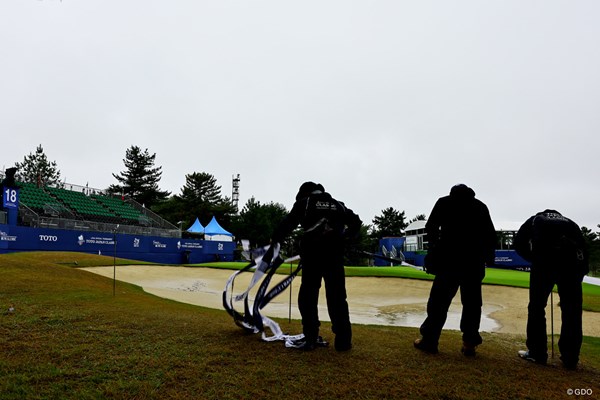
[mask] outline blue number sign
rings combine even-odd
[[[19,193],[18,189],[7,187],[5,187],[3,193],[3,207],[7,209],[12,208],[10,209],[15,208],[14,209],[18,208],[19,197]]]

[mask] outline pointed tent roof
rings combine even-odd
[[[205,229],[200,222],[198,218],[197,217],[195,221],[187,230],[187,232],[198,233],[204,233]]]
[[[220,235],[233,236],[233,234],[223,229],[218,223],[215,217],[213,215],[213,217],[209,223],[204,229],[205,234],[208,235]]]

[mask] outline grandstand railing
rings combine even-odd
[[[125,196],[123,200],[140,212],[144,217],[144,219],[140,221],[140,224],[150,227],[168,230],[179,230],[179,228],[164,219],[157,214],[153,212],[129,197]],[[62,189],[81,192],[89,196],[92,195],[102,195],[115,197],[119,197],[108,193],[108,191],[69,183],[63,183],[59,186],[56,186]]]
[[[147,236],[174,237],[181,237],[181,231],[178,229],[165,229],[153,227],[111,224],[86,220],[62,218],[43,215],[39,215],[32,210],[25,211],[27,206],[20,207],[21,221],[22,225],[39,228],[46,228],[85,231],[106,232],[111,232],[118,231],[118,233]]]

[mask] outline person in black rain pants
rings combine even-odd
[[[578,363],[582,339],[582,279],[589,271],[588,254],[583,235],[578,225],[555,210],[547,209],[529,218],[520,228],[515,238],[515,249],[525,259],[531,262],[529,299],[526,343],[528,350],[518,351],[519,357],[541,364],[546,364],[548,356],[545,310],[549,296],[556,283],[560,300],[562,322],[560,338],[558,344],[563,364],[567,369],[576,369]]]
[[[298,299],[298,305],[302,320],[304,339],[297,342],[292,346],[305,350],[313,350],[318,344],[320,323],[318,313],[318,300],[321,284],[324,280],[328,312],[332,323],[332,329],[335,335],[335,349],[339,351],[351,350],[352,344],[352,333],[345,285],[344,258],[344,240],[355,238],[359,232],[362,222],[355,213],[325,191],[322,185],[311,182],[306,182],[301,185],[292,209],[272,234],[272,243],[281,243],[299,224],[303,229],[300,245],[300,252],[302,267],[302,276]],[[269,259],[269,255],[264,256]]]
[[[494,264],[495,255],[496,233],[487,206],[476,198],[473,190],[462,183],[452,187],[449,195],[438,199],[425,226],[429,245],[425,268],[427,272],[435,274],[427,306],[427,317],[420,328],[421,338],[414,342],[415,347],[428,353],[437,353],[439,338],[447,317],[449,307],[459,288],[461,292],[462,312],[460,327],[463,334],[463,343],[462,352],[467,356],[475,356],[476,347],[483,342],[479,332],[482,303],[481,283],[485,275],[485,266]]]

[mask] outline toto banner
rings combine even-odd
[[[101,232],[88,232],[11,226],[0,224],[0,253],[20,251],[69,251],[90,253],[144,261],[178,264],[183,263],[198,263],[218,260],[225,261],[232,261],[235,247],[235,242],[210,241],[135,235]]]

